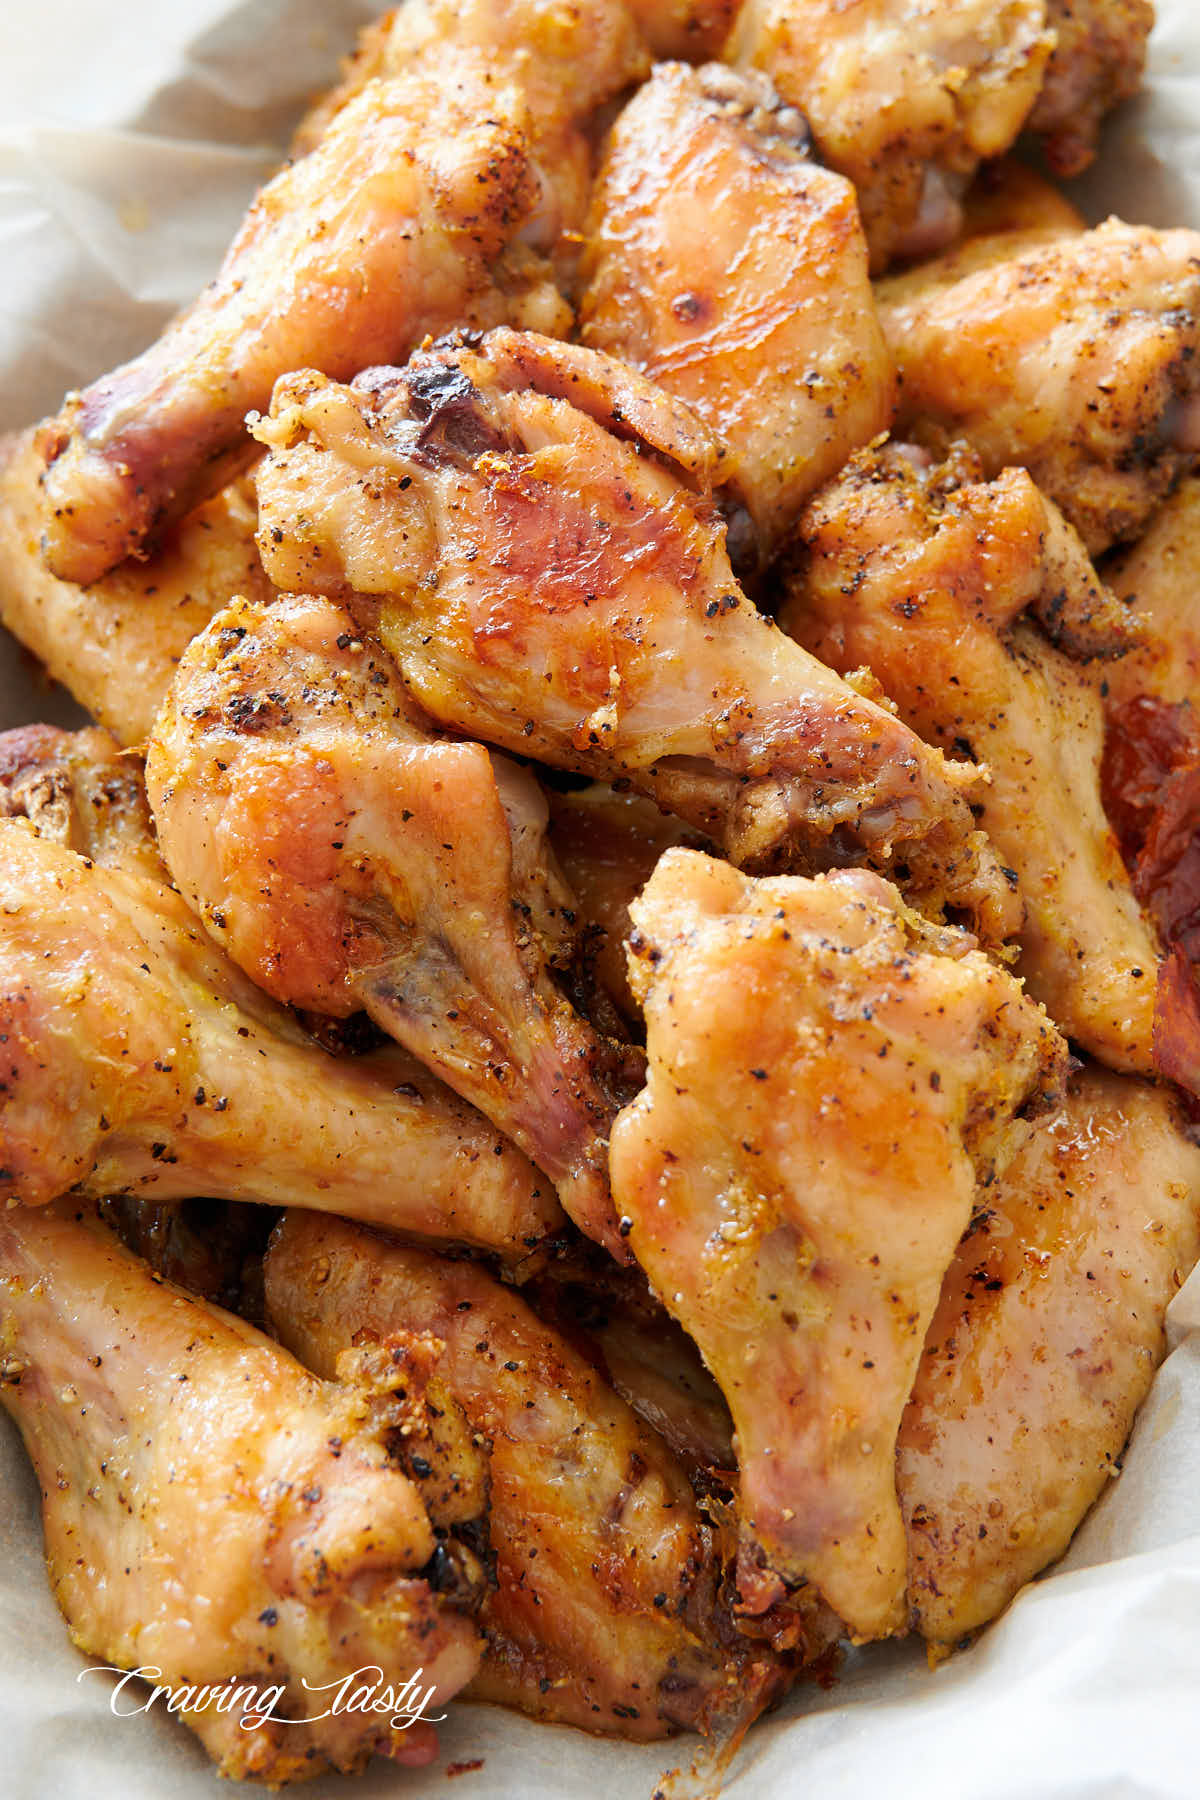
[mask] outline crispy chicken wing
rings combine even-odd
[[[607,1127],[641,1067],[630,1070],[575,1012],[551,979],[551,964],[569,949],[572,898],[546,848],[547,807],[532,775],[476,744],[437,737],[411,703],[387,654],[359,637],[347,611],[327,600],[289,595],[266,607],[236,601],[187,650],[151,741],[146,777],[165,859],[182,890],[240,967],[277,999],[339,1017],[362,1009],[504,1130],[548,1175],[582,1228],[624,1256],[607,1192]]]
[[[523,1157],[404,1052],[391,1048],[340,1061],[318,1048],[294,1019],[243,976],[204,932],[154,860],[137,766],[97,732],[78,739],[34,727],[0,738],[0,830],[4,930],[0,937],[0,1165],[0,1194],[6,1202],[41,1203],[70,1189],[98,1196],[129,1190],[161,1200],[198,1194],[332,1209],[436,1240],[469,1242],[518,1259],[562,1223],[552,1194]]]
[[[1113,106],[1138,91],[1144,71],[1147,41],[1154,22],[1153,0],[1047,0],[1046,19],[1057,40],[1038,99],[1027,123],[1030,130],[1040,134],[1049,165],[1061,178],[1077,175],[1093,161],[1101,120]]]
[[[901,377],[899,426],[937,445],[954,434],[971,440],[990,478],[1010,464],[1022,464],[1077,528],[1091,553],[1138,533],[1200,446],[1200,232],[1152,230],[1111,220],[1094,231],[1059,238],[961,275],[936,263],[884,281],[877,290],[882,322]]]
[[[740,76],[716,63],[696,71],[676,63],[659,68],[622,113],[611,133],[592,202],[581,314],[584,341],[621,358],[694,408],[729,449],[718,473],[751,513],[764,558],[808,495],[890,422],[894,400],[892,367],[875,312],[854,189],[848,181],[809,160],[807,127],[759,74]]]
[[[344,596],[378,626],[410,689],[434,719],[514,751],[598,776],[620,775],[721,844],[738,862],[824,864],[857,854],[904,871],[916,892],[970,908],[990,936],[1010,925],[1003,888],[957,784],[963,779],[880,706],[863,699],[756,613],[732,577],[722,527],[707,500],[716,447],[691,411],[600,353],[502,330],[477,345],[462,338],[344,388],[310,373],[281,383],[260,434],[272,449],[259,474],[260,544],[268,571],[281,585]]]
[[[1136,611],[1142,624],[1142,642],[1108,672],[1109,712],[1145,694],[1169,705],[1188,704],[1200,715],[1200,476],[1186,476],[1138,541],[1106,562],[1103,577],[1114,593]]]
[[[154,1671],[153,1679],[194,1694],[179,1710],[224,1773],[278,1784],[328,1768],[358,1770],[375,1750],[404,1762],[427,1763],[436,1751],[430,1724],[394,1729],[386,1714],[344,1710],[312,1723],[343,1678],[376,1664],[396,1685],[415,1674],[435,1717],[479,1666],[479,1634],[463,1608],[477,1601],[483,1570],[452,1536],[436,1534],[422,1491],[389,1461],[388,1438],[415,1426],[429,1432],[422,1369],[383,1350],[344,1356],[337,1386],[317,1381],[275,1344],[241,1321],[166,1285],[100,1229],[48,1210],[0,1215],[1,1400],[22,1431],[42,1488],[47,1561],[54,1591],[78,1647],[104,1664]],[[444,1452],[468,1509],[484,1504],[484,1471],[467,1435],[460,1431]],[[244,1684],[253,1691],[218,1710],[201,1690]]]
[[[1126,611],[1100,584],[1077,538],[1022,470],[1007,470],[996,482],[982,483],[974,458],[960,456],[945,467],[920,472],[901,449],[861,453],[800,519],[782,624],[835,669],[869,666],[912,727],[933,742],[986,763],[992,779],[981,793],[979,820],[1015,878],[1025,909],[1019,969],[1064,1032],[1117,1069],[1151,1073],[1158,943],[1130,883],[1101,801],[1102,684],[1113,664],[1103,658],[1132,644]],[[1072,658],[1099,658],[1088,667]]]
[[[949,1644],[993,1617],[1024,1583],[1064,1551],[1081,1518],[1119,1468],[1120,1452],[1163,1350],[1166,1305],[1200,1253],[1200,1151],[1182,1136],[1166,1091],[1090,1068],[1074,1080],[1064,1109],[1036,1128],[971,1224],[946,1278],[900,1433],[896,1474],[908,1532],[911,1600],[918,1628],[930,1639]]]
[[[253,485],[248,476],[237,479],[173,527],[148,563],[123,565],[86,589],[49,574],[41,557],[41,458],[30,435],[0,441],[0,620],[103,726],[125,744],[144,743],[176,665],[189,640],[234,592],[264,600],[274,592],[262,570],[255,541],[257,514]]]
[[[931,928],[906,909],[896,889],[867,871],[755,880],[693,851],[668,850],[632,913],[631,977],[647,1011],[649,1085],[613,1127],[611,1161],[614,1195],[630,1225],[630,1243],[659,1296],[695,1339],[731,1406],[738,1453],[741,1535],[738,1581],[743,1612],[754,1617],[796,1584],[811,1584],[861,1640],[903,1628],[906,1551],[894,1476],[895,1438],[944,1273],[970,1217],[977,1185],[1012,1145],[1014,1114],[1057,1088],[1067,1051],[1042,1011],[959,930]]]
[[[683,1471],[665,1447],[566,1340],[538,1319],[523,1299],[474,1266],[411,1252],[341,1222],[327,1221],[314,1231],[301,1214],[287,1214],[266,1261],[269,1313],[284,1343],[319,1374],[332,1374],[345,1346],[427,1331],[446,1345],[437,1372],[489,1447],[490,1523],[496,1583],[479,1616],[489,1646],[470,1695],[519,1707],[537,1716],[639,1739],[655,1739],[681,1727],[724,1734],[743,1729],[787,1682],[783,1666],[738,1639],[720,1593],[714,1535],[700,1514]]]
[[[1041,0],[833,0],[746,0],[724,54],[738,66],[765,69],[784,98],[806,114],[821,156],[855,183],[875,269],[898,257],[930,253],[956,236],[961,222],[959,195],[980,160],[1003,153],[1014,142],[1039,94],[1054,44]]]
[[[286,164],[255,200],[215,280],[145,353],[74,396],[44,429],[46,558],[54,574],[88,584],[128,554],[141,555],[162,525],[219,485],[230,459],[245,455],[242,422],[248,409],[265,406],[277,376],[312,363],[343,379],[374,363],[403,358],[428,332],[510,319],[562,331],[570,318],[532,245],[551,247],[586,188],[587,146],[578,126],[594,108],[645,70],[645,54],[622,4],[560,5],[541,0],[432,0],[396,9],[371,35],[365,52],[298,158]]]

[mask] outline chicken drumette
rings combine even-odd
[[[1023,465],[1079,532],[1091,554],[1138,533],[1200,447],[1200,232],[1160,231],[1111,220],[1097,229],[1042,243],[1014,256],[963,271],[962,257],[952,254],[948,268],[934,262],[880,284],[877,290],[882,323],[900,375],[899,428],[939,448],[952,436],[968,438],[991,478],[1010,465]]]
[[[1064,1109],[1037,1127],[1001,1179],[988,1190],[946,1277],[898,1440],[897,1479],[908,1534],[910,1599],[916,1624],[926,1637],[949,1645],[995,1616],[1023,1584],[1064,1551],[1082,1517],[1119,1468],[1119,1454],[1163,1352],[1165,1308],[1200,1253],[1200,1150],[1184,1137],[1167,1092],[1093,1068],[1074,1078]]]
[[[818,1592],[860,1640],[891,1634],[905,1626],[906,1543],[895,1485],[895,1439],[944,1274],[971,1216],[977,1187],[1015,1142],[1014,1114],[1052,1096],[1066,1068],[1066,1047],[1043,1012],[959,930],[931,928],[906,909],[896,889],[869,872],[753,879],[693,851],[668,850],[632,912],[631,978],[647,1012],[648,1087],[616,1122],[611,1158],[614,1195],[629,1224],[629,1241],[660,1298],[694,1338],[731,1406],[738,1460],[741,1613],[752,1620],[796,1589]]]
[[[640,1073],[640,1058],[600,1040],[555,987],[550,968],[571,955],[572,898],[546,847],[547,807],[532,775],[478,744],[437,737],[411,702],[387,653],[359,637],[349,613],[325,599],[286,595],[267,607],[239,601],[215,617],[187,650],[150,744],[147,783],[165,859],[184,893],[241,968],[278,999],[336,1017],[363,1010],[498,1124],[544,1170],[583,1229],[623,1256],[608,1195],[606,1153],[608,1124]]]
[[[695,70],[677,64],[660,67],[619,117],[610,135],[592,203],[581,314],[584,341],[622,359],[695,408],[729,449],[718,472],[750,512],[764,558],[809,494],[890,423],[895,384],[868,282],[866,249],[851,183],[811,161],[806,123],[759,75],[740,76],[717,63]],[[753,562],[731,529],[735,561]]]
[[[1020,970],[1063,1031],[1112,1067],[1149,1074],[1154,1068],[1153,1029],[1159,945],[1131,885],[1102,805],[1100,777],[1104,724],[1102,690],[1112,659],[1135,643],[1126,609],[1100,584],[1075,534],[1020,469],[984,484],[976,459],[961,453],[941,468],[921,467],[921,458],[892,448],[862,453],[811,504],[799,521],[782,621],[813,653],[842,671],[868,665],[914,729],[946,749],[986,764],[991,780],[981,791],[978,818],[1015,878],[1025,909]]]
[[[392,1726],[386,1714],[328,1708],[341,1679],[375,1666],[396,1687],[413,1675],[436,1717],[479,1667],[480,1638],[469,1614],[481,1597],[484,1569],[452,1529],[474,1523],[486,1504],[486,1470],[451,1402],[436,1386],[427,1399],[429,1343],[350,1351],[338,1364],[339,1385],[318,1381],[273,1342],[241,1321],[168,1286],[101,1229],[57,1208],[0,1215],[0,1400],[19,1426],[41,1483],[47,1561],[54,1591],[77,1646],[104,1664],[153,1671],[153,1680],[193,1694],[178,1710],[225,1773],[279,1784],[326,1768],[357,1769],[376,1751],[410,1763],[428,1763],[437,1749],[431,1725]],[[419,1486],[392,1460],[395,1440],[420,1443],[428,1478]],[[204,1686],[244,1693],[220,1708],[205,1699]]]
[[[98,1196],[128,1191],[161,1200],[198,1194],[335,1210],[439,1241],[464,1241],[518,1259],[563,1223],[552,1192],[520,1154],[398,1047],[338,1061],[319,1049],[295,1018],[257,989],[206,935],[166,877],[152,844],[138,764],[97,731],[77,737],[34,726],[0,738],[0,828],[4,929],[0,937],[0,1196],[9,1203],[42,1203],[70,1189]]]
[[[721,522],[708,499],[717,448],[694,414],[607,356],[530,335],[499,330],[480,342],[462,338],[415,357],[406,370],[376,370],[348,389],[309,372],[281,383],[259,434],[272,448],[259,473],[260,546],[267,571],[280,585],[341,596],[379,630],[417,699],[437,722],[556,765],[602,776],[622,775],[747,864],[822,866],[856,854],[902,872],[915,894],[969,908],[988,937],[1012,927],[1010,896],[972,819],[957,773],[882,707],[863,698],[754,611],[732,576]]]
[[[714,1533],[701,1515],[682,1466],[569,1342],[537,1317],[522,1298],[473,1265],[416,1253],[343,1223],[326,1220],[315,1231],[301,1214],[287,1214],[267,1258],[266,1285],[269,1314],[285,1345],[319,1374],[332,1375],[347,1346],[429,1331],[445,1346],[437,1373],[487,1447],[495,1584],[479,1616],[489,1646],[470,1695],[517,1706],[537,1716],[639,1739],[657,1738],[681,1727],[727,1736],[744,1728],[788,1681],[785,1666],[740,1638],[731,1623]],[[823,1617],[826,1630],[808,1648],[824,1649],[837,1624]]]

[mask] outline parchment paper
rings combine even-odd
[[[299,105],[324,82],[376,0],[130,0],[118,9],[90,0],[4,0],[0,14],[0,429],[20,425],[56,407],[63,392],[137,350],[212,273],[249,195],[276,157]],[[778,1715],[759,1724],[722,1782],[726,1800],[771,1800],[809,1792],[833,1800],[1195,1800],[1200,1794],[1200,1277],[1193,1278],[1171,1309],[1172,1350],[1139,1421],[1123,1470],[1083,1527],[1059,1571],[1031,1587],[976,1645],[931,1674],[919,1645],[895,1645],[856,1654],[832,1690],[801,1689]],[[18,1800],[207,1800],[228,1793],[185,1730],[163,1716],[113,1717],[108,1677],[86,1675],[45,1586],[35,1486],[14,1432],[0,1430],[0,1797]],[[638,1749],[528,1722],[491,1708],[455,1705],[442,1731],[443,1759],[419,1775],[379,1763],[358,1783],[328,1777],[305,1790],[318,1800],[446,1794],[446,1763],[483,1757],[483,1767],[456,1778],[463,1800],[648,1800],[663,1770],[691,1763],[692,1742]],[[1079,188],[1089,216],[1200,226],[1200,11],[1195,0],[1160,0],[1148,94],[1110,123],[1104,159]],[[71,714],[11,644],[0,643],[0,725]],[[716,1791],[701,1754],[697,1773],[667,1786],[673,1800]]]

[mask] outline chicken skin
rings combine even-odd
[[[931,253],[956,237],[962,220],[958,197],[977,164],[1010,148],[1038,98],[1054,44],[1041,0],[818,0],[745,0],[724,55],[738,67],[765,69],[784,98],[804,112],[823,160],[854,181],[875,271],[894,259]]]
[[[166,1285],[103,1231],[56,1209],[0,1215],[1,1401],[21,1430],[41,1484],[47,1561],[54,1592],[78,1647],[99,1663],[135,1670],[187,1695],[178,1710],[225,1774],[279,1784],[330,1768],[357,1770],[377,1751],[407,1763],[427,1763],[437,1750],[432,1726],[349,1709],[320,1718],[343,1679],[375,1665],[395,1687],[414,1675],[436,1718],[479,1666],[479,1636],[467,1612],[482,1587],[480,1564],[444,1529],[437,1533],[421,1490],[390,1460],[389,1438],[432,1426],[420,1369],[389,1349],[348,1353],[338,1365],[339,1385],[318,1381],[274,1343],[241,1321]],[[460,1430],[440,1458],[459,1488],[450,1511],[482,1507],[484,1472],[468,1436]],[[203,1689],[243,1690],[219,1711]]]
[[[990,478],[1009,465],[1023,465],[1076,528],[1092,554],[1138,534],[1200,447],[1200,232],[1160,231],[1111,220],[1094,231],[1059,238],[961,275],[933,263],[878,285],[880,315],[901,379],[898,427],[939,449],[948,437],[965,436],[977,451]]]
[[[1103,687],[1115,653],[1132,644],[1127,611],[1100,584],[1076,536],[1021,469],[984,484],[970,455],[921,473],[901,449],[863,453],[813,501],[799,521],[781,623],[813,652],[838,670],[869,666],[915,731],[947,749],[987,764],[991,780],[981,794],[979,820],[1014,877],[1025,909],[1019,971],[1065,1033],[1112,1067],[1151,1074],[1158,942],[1130,882],[1102,803]]]
[[[291,1016],[253,986],[206,935],[155,861],[137,766],[97,731],[73,738],[40,727],[0,737],[0,835],[4,929],[0,937],[0,1194],[8,1204],[41,1204],[69,1190],[98,1197],[128,1191],[157,1200],[195,1195],[332,1209],[439,1242],[468,1242],[518,1260],[564,1223],[552,1193],[518,1152],[399,1048],[339,1061],[322,1051]]]
[[[545,850],[546,804],[531,775],[480,745],[436,737],[410,701],[387,654],[360,638],[347,611],[324,599],[286,595],[267,608],[235,601],[187,650],[150,744],[146,780],[165,860],[180,888],[239,966],[276,999],[337,1017],[362,1010],[496,1123],[550,1177],[579,1226],[624,1258],[608,1191],[605,1156],[609,1123],[640,1074],[640,1058],[612,1051],[574,1011],[552,980],[551,965],[570,951],[572,896]]]
[[[658,1739],[682,1727],[725,1736],[742,1730],[787,1683],[784,1666],[737,1637],[721,1593],[713,1538],[677,1461],[567,1341],[537,1318],[523,1299],[476,1267],[407,1250],[340,1221],[324,1221],[315,1231],[301,1214],[288,1212],[275,1234],[266,1264],[269,1315],[284,1344],[318,1374],[332,1375],[347,1346],[428,1331],[445,1345],[437,1372],[487,1448],[496,1585],[478,1615],[488,1648],[467,1696],[514,1705],[535,1716],[637,1739]]]
[[[716,63],[697,70],[676,64],[660,67],[622,113],[611,132],[593,198],[584,268],[588,281],[580,309],[583,341],[622,359],[694,408],[729,449],[719,475],[750,512],[764,560],[807,496],[890,423],[894,401],[892,368],[873,304],[854,187],[811,161],[805,121],[758,75],[740,76]]]
[[[933,1641],[950,1644],[996,1615],[1022,1585],[1063,1552],[1082,1517],[1119,1468],[1120,1452],[1164,1350],[1163,1313],[1200,1252],[1200,1151],[1182,1135],[1166,1091],[1089,1067],[1074,1080],[1064,1109],[1040,1125],[986,1198],[948,1272],[898,1439],[897,1478],[908,1533],[911,1601],[917,1627]]]
[[[273,591],[262,570],[255,541],[257,514],[253,483],[243,475],[174,526],[149,562],[126,564],[85,589],[49,574],[41,556],[41,459],[31,435],[0,441],[0,620],[99,723],[126,745],[144,744],[179,658],[190,640],[233,593],[267,600]]]
[[[1013,1115],[1052,1098],[1064,1074],[1067,1049],[1042,1011],[958,929],[931,927],[906,908],[895,888],[867,871],[755,879],[692,851],[668,850],[632,912],[631,979],[646,1008],[648,1087],[617,1121],[610,1146],[614,1195],[629,1225],[629,1241],[661,1300],[693,1337],[732,1410],[739,1470],[741,1611],[751,1619],[797,1587],[813,1587],[860,1641],[892,1634],[905,1626],[906,1547],[893,1470],[896,1435],[944,1274],[971,1216],[978,1179],[990,1177],[1021,1129]]]
[[[957,773],[882,707],[864,699],[755,612],[732,577],[723,527],[708,500],[717,447],[691,411],[601,353],[503,330],[479,343],[460,338],[346,388],[309,373],[282,382],[259,433],[272,450],[259,471],[260,547],[268,574],[281,585],[343,597],[378,630],[417,700],[438,723],[557,766],[630,782],[746,864],[821,866],[857,854],[902,873],[917,895],[966,907],[990,938],[1010,926],[1009,895],[972,820]]]
[[[275,379],[288,370],[313,364],[346,379],[365,367],[405,357],[427,333],[510,320],[562,332],[570,320],[537,249],[552,247],[565,223],[561,187],[576,197],[586,189],[587,145],[579,126],[593,109],[644,71],[647,58],[621,4],[554,6],[535,0],[496,6],[489,0],[430,1],[396,9],[370,36],[363,57],[323,118],[315,143],[273,177],[255,200],[213,284],[139,357],[69,399],[39,440],[46,461],[44,526],[47,566],[62,579],[88,584],[129,554],[142,555],[164,524],[212,491],[247,448],[241,424],[248,410],[266,406]]]
[[[1027,128],[1040,135],[1049,166],[1061,178],[1079,175],[1093,160],[1101,121],[1112,107],[1139,91],[1144,71],[1147,41],[1154,22],[1153,0],[1047,0],[1047,22],[1056,37],[1055,48]]]

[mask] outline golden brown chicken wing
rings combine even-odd
[[[930,1639],[950,1644],[996,1615],[1022,1585],[1063,1552],[1084,1514],[1119,1469],[1119,1455],[1164,1348],[1164,1309],[1200,1253],[1200,1151],[1182,1135],[1167,1092],[1093,1068],[1074,1078],[1064,1109],[1039,1125],[1000,1180],[990,1188],[947,1274],[898,1439],[897,1478],[908,1533],[910,1598],[918,1628]]]
[[[621,114],[609,136],[591,207],[581,315],[584,342],[617,356],[693,407],[729,449],[719,474],[750,512],[764,560],[807,496],[890,423],[894,398],[892,368],[873,304],[854,189],[848,181],[811,161],[806,123],[759,74],[740,76],[716,63],[696,71],[675,63],[659,68]]]
[[[1102,804],[1103,684],[1114,663],[1105,659],[1133,643],[1127,613],[1098,580],[1076,536],[1020,469],[983,484],[974,458],[960,456],[945,467],[920,471],[901,449],[862,453],[815,499],[799,521],[792,572],[780,621],[817,655],[843,671],[868,664],[913,728],[948,750],[986,763],[991,779],[981,793],[979,818],[1016,882],[1025,909],[1019,969],[1062,1030],[1112,1067],[1149,1074],[1154,1070],[1153,1029],[1159,948],[1154,930],[1132,888]]]
[[[754,1618],[798,1585],[811,1584],[860,1640],[903,1629],[907,1550],[893,1475],[896,1434],[945,1269],[970,1218],[977,1184],[1013,1144],[1013,1114],[1057,1089],[1067,1050],[1041,1010],[961,932],[924,925],[880,877],[863,871],[755,880],[695,852],[668,850],[632,912],[631,977],[647,1011],[648,1087],[616,1122],[610,1150],[614,1195],[629,1223],[629,1242],[660,1298],[694,1338],[726,1397],[735,1423],[741,1530],[740,1611]]]
[[[435,1717],[478,1667],[481,1640],[467,1612],[479,1599],[483,1570],[447,1530],[436,1533],[420,1488],[389,1461],[388,1439],[415,1427],[439,1442],[459,1484],[459,1507],[482,1509],[484,1471],[467,1435],[445,1436],[446,1398],[427,1410],[420,1367],[382,1352],[349,1352],[339,1365],[340,1386],[317,1381],[273,1342],[237,1319],[166,1285],[104,1232],[56,1209],[0,1215],[0,1325],[4,1347],[0,1400],[20,1428],[41,1483],[47,1559],[53,1589],[79,1647],[103,1664],[146,1671],[186,1697],[178,1710],[224,1773],[279,1784],[329,1767],[358,1770],[375,1750],[403,1762],[428,1763],[436,1749],[432,1725],[393,1726],[386,1713],[330,1709],[330,1697],[344,1678],[375,1665],[398,1685],[413,1674]],[[205,1687],[243,1695],[217,1707]]]
[[[638,1739],[656,1739],[682,1727],[725,1735],[740,1730],[786,1685],[787,1673],[766,1651],[752,1650],[732,1629],[712,1532],[698,1509],[681,1466],[581,1355],[533,1313],[523,1299],[474,1266],[412,1252],[343,1223],[330,1220],[314,1231],[301,1214],[288,1213],[276,1233],[266,1264],[267,1307],[283,1342],[318,1373],[332,1375],[346,1345],[429,1331],[445,1345],[437,1372],[487,1447],[496,1584],[479,1616],[489,1647],[469,1695],[520,1707],[536,1716]]]
[[[1112,107],[1138,91],[1144,71],[1147,41],[1155,19],[1152,0],[1046,0],[1047,23],[1056,36],[1055,48],[1027,128],[1041,136],[1046,157],[1055,173],[1063,178],[1078,175],[1094,158],[1101,120]]]
[[[630,781],[746,863],[822,865],[857,854],[902,872],[916,893],[968,907],[990,937],[1009,928],[1008,898],[949,766],[881,707],[861,697],[757,614],[732,577],[722,526],[707,501],[716,447],[691,411],[599,353],[502,330],[478,344],[461,338],[346,388],[309,373],[281,383],[260,434],[272,449],[259,474],[260,544],[267,570],[281,585],[344,596],[377,626],[419,702],[438,723],[559,766]]]
[[[238,602],[217,616],[187,650],[151,741],[146,778],[165,859],[185,895],[241,968],[277,999],[337,1017],[363,1010],[497,1124],[551,1178],[580,1226],[622,1256],[606,1176],[607,1127],[640,1072],[595,1035],[554,985],[550,968],[571,950],[572,897],[545,846],[547,811],[540,790],[528,772],[474,744],[437,737],[411,702],[387,653],[360,638],[348,612],[327,600],[287,595],[268,607]]]
[[[938,446],[957,434],[972,442],[990,478],[1012,463],[1023,465],[1075,526],[1092,554],[1138,533],[1200,447],[1200,232],[1155,230],[1111,220],[1092,232],[1062,237],[961,275],[935,262],[879,284],[880,317],[901,378],[898,427]]]
[[[85,589],[49,574],[41,555],[42,460],[29,434],[0,442],[0,620],[105,728],[124,744],[144,744],[179,658],[190,639],[234,593],[265,600],[274,592],[263,572],[255,542],[257,510],[252,482],[243,475],[174,526],[150,561],[122,566]]]
[[[518,1151],[397,1047],[339,1061],[320,1050],[294,1019],[243,976],[204,932],[153,859],[137,767],[97,732],[71,737],[33,728],[0,739],[0,877],[4,926],[0,939],[0,1167],[0,1198],[10,1203],[41,1203],[71,1189],[100,1197],[128,1190],[160,1200],[197,1194],[334,1209],[440,1241],[467,1241],[518,1259],[563,1223],[552,1193]]]
[[[222,472],[246,452],[242,423],[246,411],[266,405],[275,379],[288,370],[314,363],[338,378],[406,355],[429,332],[508,319],[562,331],[570,319],[532,245],[551,248],[586,185],[587,147],[579,126],[593,109],[644,70],[645,56],[623,5],[552,7],[539,0],[496,6],[489,0],[431,0],[397,9],[376,30],[306,153],[285,165],[257,197],[216,279],[145,353],[76,395],[44,429],[46,556],[54,574],[88,584],[129,554],[141,555],[162,525],[221,484]]]

